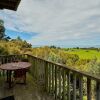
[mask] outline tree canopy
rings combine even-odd
[[[3,39],[5,35],[5,31],[4,22],[3,20],[0,20],[0,39]]]

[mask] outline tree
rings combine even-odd
[[[19,35],[16,39],[16,40],[21,41],[23,40],[21,39]]]
[[[4,22],[3,20],[0,20],[0,39],[3,39],[5,35],[5,31]]]
[[[0,20],[0,39],[7,41],[9,41],[11,38],[9,36],[5,35],[5,31],[4,22],[3,20]]]

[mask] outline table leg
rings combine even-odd
[[[26,84],[26,72],[25,70],[24,80],[24,84]]]
[[[9,71],[7,69],[7,82],[9,82]]]

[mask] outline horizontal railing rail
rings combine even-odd
[[[30,70],[30,72],[37,83],[42,85],[47,92],[47,93],[52,95],[55,99],[56,100],[100,100],[100,78],[99,76],[95,76],[85,72],[82,72],[80,71],[69,67],[61,64],[46,60],[43,59],[35,56],[27,55],[29,54],[25,54],[23,55],[16,55],[0,56],[0,61],[1,61],[3,65],[3,63],[12,62],[12,61],[20,59],[20,60],[25,59],[26,59],[32,64]]]

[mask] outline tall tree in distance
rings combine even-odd
[[[3,39],[5,35],[5,32],[4,21],[0,19],[0,39]]]
[[[4,21],[0,19],[0,40],[2,40],[9,41],[11,38],[5,34],[5,32]]]

